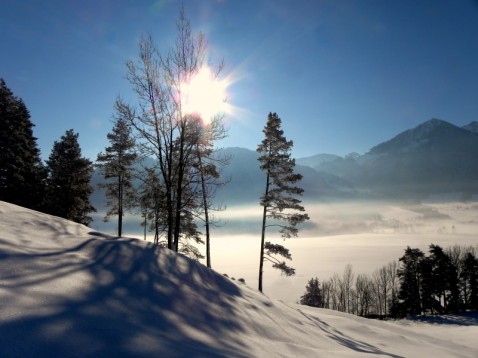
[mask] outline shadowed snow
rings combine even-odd
[[[240,285],[198,263],[152,244],[134,239],[119,239],[96,232],[84,226],[0,201],[0,357],[125,357],[129,356],[204,357],[353,357],[370,355],[388,357],[473,357],[478,350],[476,318],[443,317],[443,321],[410,321],[390,322],[374,321],[332,311],[276,302],[244,285]]]

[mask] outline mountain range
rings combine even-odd
[[[473,122],[463,127],[459,127],[443,120],[432,119],[374,146],[365,154],[352,153],[345,156],[331,154],[322,154],[296,159],[296,170],[304,176],[299,185],[304,189],[304,201],[365,199],[392,199],[399,198],[420,200],[433,194],[456,193],[467,199],[478,192],[478,122]],[[235,147],[222,149],[222,153],[231,158],[230,164],[223,168],[222,177],[230,180],[228,184],[217,191],[216,199],[219,204],[226,205],[257,203],[264,190],[265,174],[259,169],[258,152],[248,149]],[[104,195],[96,190],[92,198],[93,205],[98,208],[103,208]],[[96,171],[93,178],[94,185],[103,179]]]
[[[478,122],[473,122],[463,127],[459,127],[440,119],[431,119],[414,128],[405,131],[388,140],[373,147],[363,155],[352,153],[343,157],[332,154],[320,154],[296,160],[296,169],[304,176],[301,185],[305,189],[304,197],[307,201],[325,198],[411,198],[420,199],[432,194],[451,193],[460,193],[465,197],[478,193]],[[258,155],[255,151],[242,148],[227,148],[223,150],[232,158],[229,166],[225,168],[224,174],[233,179],[218,195],[220,199],[226,202],[238,202],[257,201],[263,191],[264,174],[259,170]]]

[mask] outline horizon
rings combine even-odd
[[[225,59],[223,78],[231,78],[227,102],[237,110],[224,118],[230,136],[217,144],[221,147],[241,147],[254,150],[260,141],[268,112],[276,112],[282,120],[286,137],[294,142],[293,156],[299,159],[324,152],[343,156],[352,152],[363,154],[375,145],[432,118],[439,118],[461,127],[478,119],[478,69],[478,47],[475,40],[478,36],[478,6],[474,1],[372,2],[368,3],[317,1],[280,1],[241,2],[208,0],[200,2],[184,1],[185,11],[195,33],[203,31],[209,43],[209,54],[213,64]],[[150,32],[163,51],[173,44],[179,1],[153,1],[138,3],[106,1],[101,4],[81,4],[71,1],[53,1],[43,4],[7,0],[0,17],[4,34],[4,52],[9,55],[0,57],[1,76],[15,96],[23,99],[29,111],[43,159],[48,158],[53,145],[70,127],[78,133],[83,155],[93,160],[108,144],[106,136],[111,130],[114,99],[119,94],[134,102],[127,82],[125,61],[137,57],[139,36]]]

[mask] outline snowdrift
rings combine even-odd
[[[428,322],[407,320],[398,322],[373,321],[333,311],[312,308],[275,301],[244,285],[240,285],[198,263],[170,251],[136,239],[119,239],[105,235],[78,224],[0,201],[0,357],[158,357],[356,357],[369,355],[388,357],[476,357],[478,350],[478,319],[474,317],[444,317],[439,321]]]

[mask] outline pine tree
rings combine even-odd
[[[55,141],[47,165],[48,172],[47,187],[47,201],[48,213],[58,216],[83,224],[87,225],[93,220],[88,214],[97,210],[90,203],[89,197],[93,190],[90,184],[91,175],[93,170],[93,166],[91,161],[81,156],[81,149],[77,139],[79,135],[74,133],[71,128],[61,137],[60,141]]]
[[[400,285],[398,297],[400,300],[398,309],[395,305],[393,309],[394,313],[398,311],[400,316],[404,316],[408,314],[417,315],[422,313],[422,298],[421,294],[422,286],[422,280],[421,276],[420,265],[425,256],[422,251],[418,249],[413,249],[408,246],[403,256],[399,260],[401,264],[398,274],[400,281]]]
[[[260,155],[258,159],[261,164],[260,168],[266,173],[266,182],[264,194],[261,198],[261,204],[263,208],[262,233],[261,238],[259,275],[259,291],[262,292],[263,264],[264,260],[272,261],[274,268],[281,270],[283,274],[289,276],[295,274],[295,270],[287,265],[285,261],[280,261],[273,255],[279,255],[290,260],[291,256],[286,248],[282,245],[265,242],[265,233],[267,227],[275,226],[280,228],[279,232],[284,239],[297,236],[298,230],[297,225],[309,219],[300,201],[296,196],[301,196],[304,190],[293,185],[302,179],[302,175],[294,173],[295,160],[290,157],[290,151],[293,145],[293,141],[287,141],[281,128],[281,120],[276,113],[269,113],[267,123],[264,129],[265,138],[258,146],[257,150]],[[268,219],[272,220],[271,224],[267,223]]]
[[[463,294],[463,298],[465,306],[465,309],[473,309],[478,310],[478,260],[472,252],[467,252],[463,260],[461,277]]]
[[[133,165],[138,155],[134,152],[135,142],[131,134],[131,129],[126,120],[120,116],[117,115],[113,130],[107,135],[110,145],[105,149],[105,153],[99,153],[97,157],[97,164],[107,182],[98,186],[106,190],[105,194],[107,198],[107,205],[109,209],[106,214],[105,221],[114,215],[118,215],[118,236],[122,237],[122,222],[125,210],[129,210],[134,206],[135,190],[132,183],[133,173]]]
[[[22,100],[14,96],[3,79],[0,79],[0,200],[6,201],[29,208],[41,210],[43,205],[45,170],[40,158],[40,152],[37,146],[36,139],[33,135],[33,124],[30,120],[30,113]]]
[[[429,312],[432,314],[439,313],[443,313],[443,308],[439,301],[436,294],[437,289],[435,279],[436,272],[434,270],[434,265],[433,260],[429,257],[423,257],[419,264],[420,290],[421,303],[422,307],[422,312],[426,313]]]
[[[323,307],[322,293],[319,281],[317,277],[315,278],[311,278],[308,282],[306,288],[306,292],[300,299],[300,304],[315,307]]]
[[[445,312],[455,312],[458,310],[459,296],[458,279],[457,270],[453,265],[450,258],[440,246],[431,244],[430,247],[430,254],[429,259],[431,263],[432,275],[433,292],[437,297]]]

